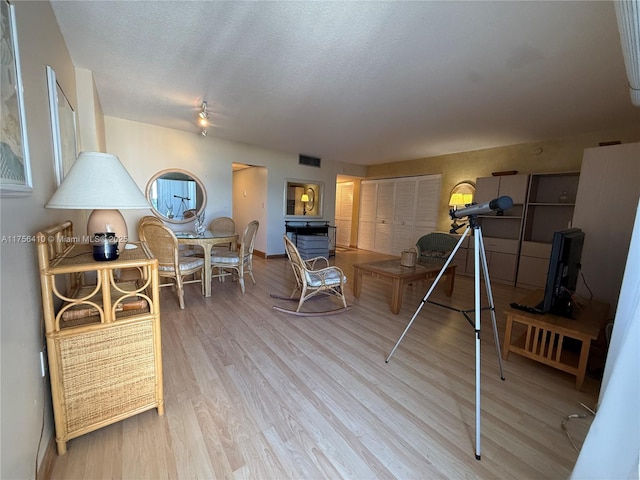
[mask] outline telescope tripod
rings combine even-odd
[[[408,324],[384,362],[388,363],[397,348],[426,302],[461,313],[474,328],[476,336],[475,348],[476,354],[475,362],[476,378],[475,404],[476,408],[476,440],[475,455],[477,460],[481,459],[480,446],[480,332],[481,328],[480,319],[482,310],[489,310],[491,315],[495,343],[501,379],[505,380],[504,376],[495,313],[495,307],[488,273],[488,269],[481,228],[477,221],[477,216],[468,216],[470,222],[436,278],[419,305]],[[474,229],[474,255],[475,277],[474,291],[475,301],[473,310],[462,310],[428,300],[435,287],[454,257],[466,237]],[[488,307],[481,307],[480,288],[480,270],[482,266],[487,297],[489,303]],[[474,320],[468,315],[471,311],[475,312]]]

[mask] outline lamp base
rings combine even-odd
[[[87,222],[87,233],[91,238],[97,233],[101,233],[114,232],[118,240],[118,251],[122,252],[126,245],[128,238],[128,229],[124,218],[120,211],[115,209],[109,210],[105,209],[92,210]]]

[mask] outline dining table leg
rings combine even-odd
[[[211,280],[212,276],[211,257],[211,253],[212,245],[203,245],[204,257],[204,270],[203,274],[205,277],[205,286],[204,297],[211,297]]]

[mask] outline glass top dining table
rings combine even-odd
[[[193,232],[175,232],[179,244],[202,246],[204,254],[204,273],[206,281],[205,288],[205,297],[211,297],[211,278],[212,274],[211,261],[211,255],[212,247],[216,245],[230,243],[232,250],[236,249],[238,234],[230,232],[215,232],[205,231],[201,236]]]

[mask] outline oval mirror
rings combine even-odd
[[[206,191],[201,181],[189,172],[179,169],[167,169],[159,172],[150,179],[146,188],[146,197],[152,206],[153,213],[164,221],[171,223],[187,223],[191,222],[204,211],[206,204]]]

